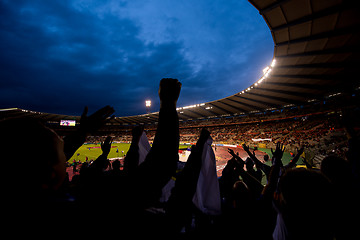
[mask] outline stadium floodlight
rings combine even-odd
[[[269,66],[265,67],[263,70],[263,74],[266,74],[268,72],[269,68]]]
[[[272,69],[275,65],[276,63],[276,60],[274,58],[271,64]]]
[[[274,58],[271,63],[270,66],[266,66],[262,71],[263,71],[263,76],[256,82],[251,86],[239,93],[239,95],[246,93],[244,92],[252,91],[250,90],[254,88],[254,86],[256,87],[262,83],[270,74],[272,70],[276,64],[276,59]]]
[[[151,100],[147,100],[145,101],[146,111],[148,113],[150,113],[151,104]]]

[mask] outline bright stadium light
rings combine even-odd
[[[272,69],[275,65],[276,63],[276,60],[274,58],[271,64]]]
[[[145,101],[146,111],[148,113],[150,113],[151,104],[151,100],[147,100]]]
[[[269,66],[265,67],[263,70],[263,74],[266,74],[268,72],[269,68]]]
[[[250,90],[256,88],[267,78],[268,78],[271,72],[274,68],[276,64],[276,59],[274,58],[269,66],[267,66],[262,70],[263,72],[263,76],[256,82],[251,86],[239,93],[239,95],[249,91],[252,91]]]
[[[264,76],[266,79],[268,77],[272,69],[270,69],[272,68],[268,69]]]

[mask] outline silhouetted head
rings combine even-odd
[[[6,177],[5,187],[16,192],[35,192],[42,189],[57,189],[62,183],[65,177],[65,166],[66,158],[63,149],[63,141],[55,132],[37,121],[29,119],[13,119],[0,122],[0,144],[2,177]]]
[[[253,169],[254,163],[252,159],[248,157],[245,161],[246,168],[247,170],[252,169]]]
[[[321,172],[329,179],[331,183],[338,187],[339,187],[347,185],[352,183],[351,176],[352,176],[351,167],[348,161],[339,157],[334,155],[330,155],[330,156],[325,157],[321,163]]]
[[[232,197],[233,195],[233,201],[234,207],[239,209],[245,207],[247,207],[251,200],[251,193],[246,184],[242,181],[237,181],[233,186]]]
[[[120,169],[120,165],[121,165],[119,160],[116,160],[112,162],[112,168],[115,170],[119,170]]]
[[[330,184],[328,180],[321,172],[302,168],[296,168],[285,171],[287,172],[281,177],[279,184],[280,198],[280,210],[285,221],[285,224],[294,239],[305,239],[304,236],[313,236],[317,239],[328,239],[331,230],[329,227],[332,221],[331,220],[332,212],[334,208],[332,204],[332,194]],[[298,227],[305,222],[309,228],[300,228]]]

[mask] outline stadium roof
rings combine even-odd
[[[335,0],[328,1],[320,0],[248,0],[264,18],[271,32],[274,43],[274,58],[272,64],[264,72],[264,76],[259,79],[254,79],[254,84],[229,97],[210,102],[178,108],[179,120],[205,119],[214,117],[238,115],[295,105],[300,105],[315,99],[322,99],[327,96],[354,89],[360,87],[360,80],[356,69],[359,65],[360,53],[360,13],[357,1]],[[71,116],[43,113],[19,109],[5,109],[0,111],[0,119],[2,114],[17,116],[22,114],[28,116],[40,118],[49,121],[58,121],[62,119],[74,119],[79,120],[80,116]],[[136,124],[157,122],[158,112],[141,115],[125,117],[117,117],[113,121],[120,124]]]

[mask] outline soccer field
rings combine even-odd
[[[100,144],[84,144],[78,149],[69,161],[72,163],[74,159],[78,161],[84,162],[88,156],[88,160],[96,160],[102,153],[101,147]],[[111,149],[110,154],[109,152],[108,158],[113,158],[122,157],[126,154],[130,147],[130,144],[126,143],[113,143]]]
[[[96,160],[102,153],[100,143],[98,144],[85,144],[80,147],[71,158],[71,159],[68,161],[72,163],[74,159],[77,161],[85,162],[87,156],[89,161],[92,160]],[[128,151],[130,147],[130,143],[112,143],[111,151],[110,152],[108,156],[109,159],[113,158],[124,157]],[[187,147],[187,145],[180,145],[179,148]]]

